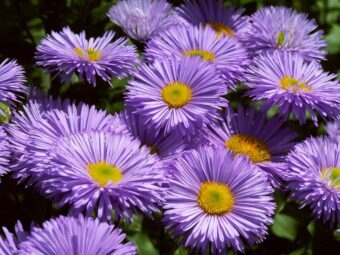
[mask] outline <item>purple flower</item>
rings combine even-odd
[[[141,66],[138,73],[137,72],[127,86],[126,103],[133,113],[141,115],[145,118],[145,123],[156,131],[164,128],[165,134],[175,132],[186,135],[193,133],[199,129],[203,128],[208,123],[216,120],[221,107],[226,105],[225,100],[221,97],[227,92],[221,81],[216,74],[214,66],[207,62],[203,62],[196,58],[188,58],[178,62],[173,59],[171,60],[155,61],[153,64]]]
[[[183,236],[184,245],[205,255],[209,246],[212,254],[226,254],[227,247],[244,252],[243,240],[250,244],[261,242],[267,233],[267,226],[273,222],[272,217],[275,207],[272,196],[273,190],[269,184],[266,176],[262,174],[260,170],[245,157],[240,155],[234,156],[230,151],[205,146],[185,153],[169,167],[174,176],[169,180],[169,189],[165,198],[166,202],[164,206],[165,211],[164,218],[166,226],[176,237]]]
[[[126,128],[122,129],[127,131],[134,137],[140,140],[143,145],[145,145],[151,149],[150,153],[158,156],[162,159],[170,160],[178,156],[178,154],[185,150],[187,146],[184,140],[180,138],[179,134],[177,133],[164,134],[163,132],[158,132],[157,136],[155,131],[147,127],[146,123],[144,118],[139,115],[133,114],[131,111],[127,110],[116,115],[121,122],[121,124]]]
[[[162,201],[162,188],[164,176],[163,170],[156,167],[157,158],[149,154],[151,150],[144,146],[137,140],[126,134],[109,134],[102,131],[76,134],[59,141],[56,147],[48,156],[44,166],[40,168],[44,173],[44,178],[40,178],[39,183],[45,195],[56,201],[58,206],[69,205],[73,215],[85,211],[88,216],[96,210],[99,219],[111,220],[112,210],[114,210],[114,219],[124,218],[131,219],[133,214],[141,211],[151,217],[152,213],[158,210],[158,203]]]
[[[260,56],[254,60],[254,64],[249,70],[246,86],[252,89],[247,93],[256,100],[265,100],[261,107],[265,112],[274,106],[278,106],[278,113],[288,118],[290,114],[299,120],[300,124],[306,123],[306,111],[310,114],[313,121],[317,126],[317,118],[314,111],[320,114],[321,117],[335,119],[340,115],[340,87],[335,74],[330,74],[323,71],[320,65],[314,62],[306,63],[301,56],[296,54],[275,52],[273,53],[267,53]]]
[[[171,5],[164,0],[126,0],[124,1],[120,1],[116,4],[112,6],[107,14],[111,21],[116,24],[123,28],[124,32],[130,37],[134,39],[143,41],[147,40],[163,31],[168,29],[172,26],[178,23],[174,17],[174,14]]]
[[[285,157],[288,153],[294,144],[293,140],[298,136],[283,125],[285,121],[276,115],[267,121],[265,113],[256,114],[252,108],[245,109],[239,105],[237,112],[233,112],[230,108],[224,115],[221,123],[210,126],[206,136],[212,145],[227,149],[231,151],[235,154],[247,155],[251,162],[260,167],[264,172],[268,173],[271,182],[274,186],[278,187],[283,174],[286,170]]]
[[[22,98],[23,94],[27,94],[27,89],[24,83],[26,82],[25,73],[22,67],[17,64],[16,60],[11,60],[5,59],[0,65],[0,104],[4,104],[8,106],[12,106]],[[0,107],[0,114],[2,114],[4,110]]]
[[[24,230],[20,221],[18,221],[16,225],[14,230],[15,232],[14,234],[8,231],[8,229],[4,227],[2,228],[4,233],[4,237],[0,237],[0,253],[3,255],[11,255],[18,254],[18,246],[21,242],[25,240],[27,236],[27,234]]]
[[[130,74],[138,60],[138,56],[135,47],[126,45],[127,39],[120,38],[112,42],[115,32],[106,32],[103,37],[91,38],[87,41],[85,31],[78,34],[73,33],[67,26],[59,33],[53,32],[41,41],[41,43],[37,48],[36,58],[38,65],[46,68],[50,72],[61,76],[62,81],[69,81],[74,73],[78,74],[81,79],[84,75],[89,84],[96,85],[96,75],[100,76],[105,82],[111,82],[111,76],[123,77]]]
[[[326,129],[328,136],[339,143],[340,143],[340,119],[330,122],[326,123]]]
[[[68,255],[72,254],[91,255],[97,254],[114,255],[132,255],[136,254],[136,248],[131,242],[123,243],[126,236],[120,229],[108,224],[97,219],[90,218],[79,215],[78,218],[68,217],[61,216],[55,219],[50,220],[43,223],[42,228],[37,227],[33,228],[27,239],[19,244],[19,250],[18,254],[23,255],[44,255],[49,254]]]
[[[301,203],[301,207],[309,207],[312,211],[313,218],[321,219],[325,222],[328,221],[336,227],[340,222],[340,144],[326,137],[319,137],[317,138],[310,138],[295,146],[287,158],[289,168],[286,177],[288,190],[291,190],[291,196]]]
[[[317,25],[315,20],[309,20],[306,14],[296,12],[296,11],[290,8],[282,7],[276,7],[270,6],[257,11],[251,17],[252,25],[245,37],[246,39],[246,45],[250,52],[252,52],[256,55],[265,52],[271,52],[278,51],[298,53],[304,60],[308,61],[317,60],[317,61],[325,59],[326,52],[325,48],[327,44],[325,40],[322,39],[323,35],[323,31],[317,31]]]
[[[8,172],[9,163],[10,155],[10,148],[7,134],[2,126],[0,126],[0,176],[1,176]]]
[[[236,9],[233,7],[224,7],[224,4],[222,0],[214,0],[210,1],[202,0],[193,0],[195,1],[186,0],[176,11],[178,14],[179,18],[183,19],[189,23],[195,25],[203,24],[204,25],[208,25],[214,29],[218,34],[219,36],[223,35],[227,35],[231,37],[234,37],[242,41],[243,38],[250,25],[249,18],[250,17],[242,16],[244,9]]]
[[[202,25],[196,26],[179,26],[169,30],[150,40],[147,46],[145,54],[146,58],[150,61],[157,59],[161,59],[174,57],[179,60],[185,58],[192,57],[196,57],[205,62],[211,63],[215,66],[218,73],[229,87],[235,88],[234,83],[243,79],[243,74],[245,66],[249,64],[249,62],[246,50],[240,45],[235,38],[231,38],[228,36],[224,36],[217,39],[216,32],[209,26],[205,27]]]

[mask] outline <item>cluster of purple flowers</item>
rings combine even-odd
[[[18,182],[32,187],[55,203],[58,208],[69,207],[69,215],[50,220],[25,232],[19,221],[13,234],[4,228],[5,237],[0,242],[0,254],[115,254],[136,254],[136,249],[113,224],[120,220],[133,221],[133,215],[142,213],[152,218],[154,212],[162,212],[164,226],[170,234],[195,252],[221,254],[228,249],[244,252],[245,246],[259,243],[265,239],[275,212],[274,189],[286,190],[303,207],[310,207],[311,215],[332,227],[340,224],[340,85],[335,75],[324,72],[319,62],[325,59],[325,42],[314,20],[309,20],[307,16],[285,7],[266,7],[249,16],[243,15],[244,10],[224,6],[222,1],[186,0],[181,6],[174,8],[164,0],[122,0],[110,8],[107,16],[132,39],[141,41],[144,45],[141,53],[123,37],[114,39],[114,32],[106,32],[102,37],[87,39],[84,31],[77,35],[66,26],[61,32],[53,32],[42,40],[36,51],[37,64],[67,82],[74,74],[95,86],[97,76],[109,84],[112,77],[128,77],[125,95],[125,110],[114,115],[86,104],[43,96],[38,92],[31,94],[21,110],[14,111],[16,105],[27,92],[23,69],[14,61],[5,60],[0,66],[0,116],[13,111],[10,122],[0,126],[0,174],[10,173]],[[296,119],[301,126],[310,118],[316,126],[326,119],[328,136],[308,138],[304,141],[286,125],[289,118]],[[258,112],[253,106],[233,105],[227,101],[226,94],[241,91],[260,107]],[[278,112],[269,118],[267,112],[272,109]]]

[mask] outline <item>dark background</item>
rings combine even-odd
[[[123,94],[126,81],[112,80],[113,89],[103,82],[98,82],[96,89],[75,78],[69,83],[61,84],[59,79],[53,79],[40,68],[36,67],[33,59],[35,48],[43,37],[53,31],[59,31],[65,26],[70,26],[73,31],[78,32],[85,30],[88,36],[100,36],[107,30],[112,29],[117,31],[117,36],[124,36],[122,30],[112,24],[106,16],[106,12],[115,1],[85,0],[0,0],[0,61],[6,58],[15,58],[25,68],[30,86],[35,86],[52,95],[86,102],[113,113],[121,110],[123,106]],[[276,192],[276,199],[278,206],[275,223],[270,229],[270,235],[263,243],[247,249],[247,254],[288,254],[292,255],[309,254],[340,254],[340,234],[328,229],[321,223],[311,219],[308,209],[299,210],[296,203],[287,198],[287,194]],[[237,7],[242,7],[246,9],[246,14],[250,14],[264,6],[271,5],[283,5],[292,7],[299,11],[308,13],[310,18],[315,18],[325,33],[325,37],[328,42],[328,52],[327,61],[321,63],[327,71],[338,73],[340,68],[340,27],[339,23],[340,13],[340,0],[265,1],[261,0],[241,0],[237,1],[225,1],[227,6],[231,4]],[[60,214],[66,214],[67,208],[57,209],[47,200],[41,197],[31,188],[25,189],[23,184],[19,186],[8,175],[0,179],[0,225],[5,226],[11,230],[18,219],[22,221],[25,227],[29,228],[32,221],[39,223]],[[151,255],[162,254],[173,254],[180,255],[188,254],[186,250],[177,245],[162,228],[160,217],[156,215],[156,220],[152,221],[141,216],[134,224],[130,225],[119,223],[128,235],[128,239],[132,240],[138,245],[140,254]],[[301,134],[301,138],[324,133],[323,124],[317,129],[309,122],[303,127],[299,127],[295,122],[291,122],[290,126]],[[228,96],[230,100],[235,102],[239,101],[241,91]],[[182,1],[169,1],[177,6]],[[139,43],[135,42],[141,51],[143,46]]]

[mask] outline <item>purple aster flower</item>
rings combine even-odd
[[[178,61],[173,60],[155,61],[153,64],[141,66],[138,73],[134,75],[134,79],[130,81],[127,87],[126,100],[126,104],[135,114],[139,114],[143,116],[146,124],[155,130],[164,129],[165,134],[173,132],[178,132],[186,135],[194,132],[202,128],[208,123],[217,119],[218,113],[222,106],[226,105],[226,100],[221,97],[227,92],[216,74],[214,66],[206,62],[203,62],[196,58],[189,58]]]
[[[123,77],[129,74],[134,69],[134,65],[138,62],[138,56],[135,47],[126,45],[127,40],[122,38],[116,40],[111,42],[115,34],[114,32],[106,32],[103,37],[86,39],[86,35],[84,31],[79,34],[75,34],[67,26],[59,33],[53,32],[41,41],[41,43],[37,48],[36,58],[38,65],[46,68],[50,72],[61,76],[62,81],[69,81],[74,73],[78,74],[81,79],[84,75],[89,84],[96,85],[96,75],[100,76],[105,82],[111,82],[111,76]]]
[[[326,123],[326,129],[328,136],[339,143],[340,143],[340,119],[330,122]]]
[[[159,132],[156,136],[154,130],[147,127],[145,120],[142,116],[134,114],[131,111],[127,110],[121,113],[117,116],[125,127],[124,131],[125,130],[129,131],[132,135],[140,140],[142,144],[148,146],[151,150],[151,154],[154,154],[158,156],[162,159],[166,159],[168,160],[178,156],[178,154],[185,150],[187,146],[183,138],[181,140],[179,134],[177,133],[164,134],[163,132]]]
[[[74,135],[59,141],[56,148],[48,155],[48,159],[40,169],[44,172],[45,178],[41,178],[39,183],[45,195],[56,201],[58,206],[70,205],[71,213],[75,215],[85,210],[88,216],[96,209],[98,218],[110,220],[113,209],[115,219],[123,218],[132,219],[132,214],[141,211],[151,217],[152,213],[158,210],[158,203],[162,201],[162,188],[164,176],[163,170],[154,166],[157,160],[146,146],[142,146],[139,141],[126,134],[110,134],[103,132],[93,132]]]
[[[8,172],[8,168],[10,156],[10,148],[7,135],[4,128],[1,125],[0,127],[0,176],[1,176]]]
[[[126,235],[122,233],[121,229],[115,227],[105,222],[101,222],[97,219],[90,218],[79,215],[78,218],[61,216],[55,219],[44,222],[41,228],[37,227],[33,228],[30,234],[25,241],[20,243],[18,255],[44,255],[49,254],[68,255],[72,254],[91,255],[99,254],[106,255],[132,255],[136,254],[136,248],[131,242],[123,243]]]
[[[227,35],[231,37],[235,37],[241,41],[250,25],[249,18],[250,17],[242,16],[244,9],[235,9],[234,7],[230,7],[226,8],[222,0],[214,0],[210,1],[202,0],[186,0],[176,11],[179,17],[183,19],[189,23],[195,25],[203,24],[204,25],[208,25],[214,29],[218,34],[219,36],[223,35]]]
[[[317,118],[314,112],[315,111],[321,115],[319,116],[335,119],[340,115],[340,87],[335,74],[330,74],[323,71],[320,65],[314,62],[306,63],[301,56],[296,54],[273,52],[275,53],[267,53],[260,56],[254,60],[254,64],[250,69],[247,77],[248,81],[246,84],[251,90],[247,94],[257,100],[265,100],[261,107],[265,111],[269,110],[273,106],[277,105],[279,114],[288,118],[290,114],[299,120],[300,124],[306,123],[306,111],[310,114],[313,121],[317,126]]]
[[[0,237],[0,253],[3,255],[11,255],[18,254],[18,247],[19,243],[20,243],[26,239],[27,235],[27,234],[24,230],[20,221],[18,221],[16,225],[14,230],[15,232],[14,234],[8,231],[8,229],[4,227],[2,228],[4,233],[4,237]]]
[[[312,211],[313,218],[321,219],[325,222],[328,221],[336,226],[340,223],[340,143],[334,141],[329,138],[322,137],[310,138],[295,146],[287,158],[288,166],[288,170],[286,178],[288,182],[287,186],[291,191],[291,196],[301,203],[301,207],[309,207]]]
[[[216,32],[209,26],[205,27],[202,25],[196,26],[179,26],[169,30],[150,40],[147,46],[145,54],[146,58],[150,61],[157,59],[161,59],[173,57],[177,59],[181,59],[194,56],[205,62],[211,63],[215,66],[218,73],[231,88],[235,88],[234,83],[243,79],[243,74],[245,66],[249,64],[246,50],[240,45],[235,38],[231,38],[228,36],[224,36],[216,40]]]
[[[165,198],[165,223],[175,236],[183,236],[184,245],[205,255],[209,246],[213,254],[227,254],[226,250],[229,246],[235,251],[244,251],[243,240],[250,244],[261,242],[267,233],[267,226],[271,224],[275,206],[271,199],[273,190],[269,184],[266,176],[262,174],[260,170],[245,157],[240,155],[235,156],[229,151],[205,146],[185,153],[171,165],[173,176],[169,181],[169,189]]]
[[[327,44],[325,40],[323,40],[323,32],[317,30],[317,24],[315,20],[309,20],[307,15],[286,7],[276,7],[270,6],[257,11],[251,17],[252,25],[246,36],[246,45],[250,52],[256,54],[260,54],[264,52],[282,51],[287,52],[292,52],[300,54],[305,61],[319,60],[324,60],[327,52],[324,49]]]
[[[277,188],[280,184],[280,180],[283,174],[286,170],[285,157],[288,153],[294,144],[293,140],[298,136],[283,125],[285,121],[276,115],[267,121],[265,112],[256,114],[252,108],[245,109],[239,105],[237,112],[233,112],[230,108],[224,113],[223,120],[220,124],[211,125],[207,133],[207,137],[211,144],[231,151],[235,154],[240,154],[248,156],[251,161],[262,169],[265,173],[269,174],[269,178],[272,184]]]
[[[134,39],[143,41],[147,40],[163,31],[168,29],[178,23],[174,17],[174,13],[170,4],[168,4],[166,0],[123,0],[125,1],[120,1],[116,4],[112,6],[107,14],[111,21],[116,24],[123,28],[124,32],[130,37]]]
[[[9,61],[11,60],[5,59],[0,65],[0,104],[4,104],[8,106],[13,106],[14,103],[18,102],[22,95],[27,93],[27,89],[24,83],[26,82],[25,73],[22,67],[17,64],[16,60]],[[0,113],[3,113],[3,109],[0,107]]]

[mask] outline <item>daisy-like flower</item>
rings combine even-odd
[[[207,133],[207,137],[211,144],[232,151],[235,155],[240,154],[248,156],[250,161],[260,167],[264,172],[269,174],[269,179],[274,186],[279,186],[283,174],[286,170],[285,157],[288,153],[294,144],[293,141],[298,135],[284,126],[284,120],[276,115],[267,121],[265,112],[256,114],[252,108],[245,109],[240,105],[237,112],[233,112],[230,108],[225,112],[222,122],[215,125],[210,126]]]
[[[250,52],[252,52],[256,55],[265,52],[281,51],[299,53],[306,61],[319,60],[324,60],[327,52],[324,49],[327,44],[323,38],[323,32],[317,30],[317,25],[315,20],[309,20],[307,15],[286,7],[266,7],[254,13],[251,17],[252,25],[246,36],[246,45]]]
[[[20,221],[19,220],[15,226],[14,233],[14,234],[8,231],[8,229],[4,227],[2,228],[4,233],[4,237],[0,237],[0,253],[3,255],[9,255],[18,254],[18,245],[25,240],[28,234],[25,232]]]
[[[301,203],[301,207],[309,207],[312,211],[313,217],[326,221],[337,226],[340,222],[340,143],[325,137],[319,137],[317,138],[310,138],[295,146],[287,158],[288,165],[287,178],[287,186],[291,191],[291,196]]]
[[[226,8],[222,0],[214,0],[210,1],[202,0],[186,0],[184,4],[179,7],[176,11],[179,17],[191,24],[197,25],[201,24],[212,27],[218,34],[219,36],[226,35],[232,37],[236,37],[239,41],[243,38],[250,25],[249,18],[250,17],[242,16],[244,9],[235,9],[234,7],[230,7]]]
[[[340,119],[330,122],[326,123],[326,129],[328,136],[338,142],[340,142]]]
[[[96,209],[98,218],[107,220],[111,220],[111,214],[114,209],[114,218],[132,219],[132,214],[141,211],[151,217],[153,212],[158,211],[158,203],[162,201],[162,188],[164,176],[163,170],[155,167],[157,160],[146,146],[142,146],[139,141],[126,134],[110,134],[103,132],[91,132],[71,136],[59,142],[53,152],[49,156],[41,170],[45,172],[46,178],[40,178],[40,185],[45,195],[55,200],[59,206],[70,204],[71,213],[77,214],[85,210],[88,216]]]
[[[118,118],[125,127],[124,131],[125,130],[129,131],[132,135],[140,140],[142,144],[150,148],[151,149],[150,153],[158,156],[162,159],[166,159],[169,160],[175,157],[187,147],[187,145],[184,140],[179,138],[178,133],[165,134],[161,132],[156,136],[154,130],[147,127],[145,120],[142,116],[134,114],[131,111],[127,110],[118,114]]]
[[[8,168],[10,156],[10,147],[9,145],[7,133],[6,134],[5,130],[1,125],[0,127],[0,176],[1,176],[8,172]]]
[[[89,83],[95,86],[97,75],[107,82],[111,82],[111,76],[123,77],[130,74],[138,60],[138,56],[134,46],[126,45],[127,40],[123,38],[119,38],[113,42],[111,42],[114,37],[115,33],[110,31],[105,33],[102,37],[86,39],[85,31],[78,34],[73,33],[67,26],[59,33],[53,32],[42,40],[40,45],[38,46],[36,55],[37,65],[44,67],[50,72],[61,76],[62,81],[69,81],[74,73],[78,74],[81,79],[84,76]]]
[[[273,190],[269,184],[266,176],[262,174],[260,170],[245,157],[240,155],[234,156],[230,151],[206,146],[185,153],[171,165],[173,176],[169,181],[169,189],[165,198],[165,223],[175,236],[183,236],[184,244],[205,255],[209,245],[212,253],[225,254],[228,247],[238,251],[244,251],[243,240],[250,244],[261,242],[267,233],[267,226],[271,224],[275,206],[271,199]]]
[[[254,60],[254,64],[249,70],[246,86],[251,89],[247,94],[256,100],[265,100],[261,107],[265,111],[276,105],[278,109],[279,114],[288,118],[290,114],[299,120],[300,124],[306,123],[306,111],[310,114],[313,121],[317,126],[317,117],[313,111],[317,112],[321,117],[335,119],[339,117],[340,113],[340,83],[335,79],[337,75],[327,73],[323,71],[320,65],[314,62],[306,63],[302,57],[297,54],[273,52],[275,53],[267,53],[260,56]]]
[[[145,54],[146,58],[151,61],[157,59],[161,59],[173,57],[180,59],[191,57],[196,57],[205,62],[211,63],[215,66],[218,73],[231,88],[235,88],[234,83],[243,79],[243,74],[245,66],[249,64],[249,62],[246,51],[236,39],[228,36],[224,36],[216,40],[216,32],[209,26],[204,27],[202,24],[198,26],[179,26],[169,30],[150,40],[147,46]]]
[[[16,60],[9,61],[11,60],[5,59],[0,65],[0,104],[4,104],[8,106],[13,106],[14,103],[18,102],[23,95],[27,93],[27,89],[25,85],[26,80],[24,71],[22,67],[17,64]],[[4,108],[3,110],[1,106],[0,110],[0,114],[3,114]]]
[[[178,23],[174,17],[174,13],[170,4],[168,4],[166,0],[123,0],[112,6],[107,14],[111,21],[116,24],[123,28],[124,32],[130,37],[136,40],[144,41],[147,40],[163,31],[168,29]]]
[[[165,135],[175,131],[186,135],[204,127],[208,123],[218,118],[218,111],[226,104],[226,100],[221,97],[227,92],[221,81],[216,74],[215,67],[206,62],[203,62],[196,58],[189,58],[179,61],[164,59],[164,61],[155,61],[153,64],[141,66],[138,73],[134,75],[134,79],[130,81],[127,87],[126,102],[127,106],[136,114],[142,115],[145,119],[145,123],[156,131],[164,128]]]
[[[37,227],[33,228],[27,239],[19,244],[19,250],[18,254],[23,255],[46,255],[50,254],[67,255],[73,254],[90,255],[100,254],[104,255],[118,255],[122,254],[127,255],[132,255],[136,254],[136,248],[131,242],[123,243],[126,235],[122,233],[121,229],[115,227],[105,222],[99,222],[99,220],[88,217],[84,218],[81,214],[78,218],[61,216],[55,219],[44,222],[41,228]]]

